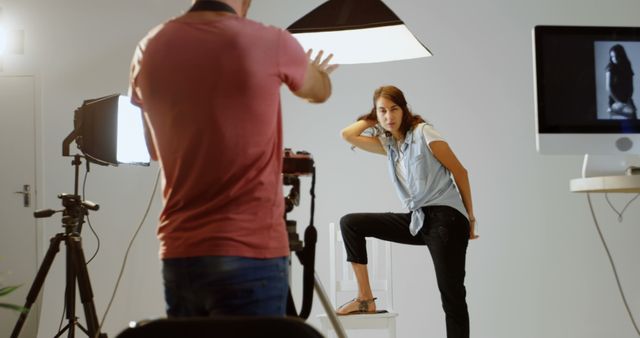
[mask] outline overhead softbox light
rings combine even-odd
[[[103,165],[113,165],[126,164],[149,165],[150,158],[145,141],[141,114],[139,108],[131,104],[129,97],[113,94],[102,98],[87,100],[75,111],[74,130],[65,140],[63,147],[63,155],[69,155],[67,147],[70,142],[75,140],[78,147],[89,161]]]
[[[332,61],[337,64],[353,64],[383,62],[418,58],[432,56],[431,52],[415,37],[393,11],[380,0],[329,0],[316,8],[295,22],[287,28],[301,44],[305,50],[312,49],[316,51],[323,50],[334,54]]]

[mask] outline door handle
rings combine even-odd
[[[28,208],[29,206],[30,208],[30,196],[31,192],[30,185],[23,185],[23,190],[21,191],[16,191],[13,193],[18,194],[22,194],[23,196],[23,206]]]

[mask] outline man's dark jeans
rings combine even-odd
[[[340,222],[342,234],[347,252],[347,261],[363,264],[367,264],[367,258],[365,237],[372,237],[404,244],[421,245],[426,245],[430,252],[434,265],[438,286],[441,294],[442,304],[446,316],[447,338],[469,338],[469,319],[466,301],[466,290],[464,284],[466,251],[469,238],[469,223],[466,217],[455,209],[447,206],[431,206],[423,208],[425,219],[423,226],[416,236],[412,236],[409,231],[409,226],[411,219],[411,213],[361,213],[349,214],[343,217]]]
[[[163,276],[165,288],[165,296],[168,317],[238,316],[285,316],[286,304],[288,292],[288,257],[269,259],[256,259],[243,257],[215,256],[167,259],[163,259]]]

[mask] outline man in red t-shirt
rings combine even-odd
[[[296,95],[312,102],[323,102],[332,94],[329,74],[337,66],[328,64],[331,56],[323,60],[321,52],[310,62],[311,52],[305,54],[298,42],[286,31],[246,19],[249,0],[196,0],[189,12],[156,27],[139,43],[132,62],[131,81],[131,101],[141,108],[144,117],[148,148],[152,159],[159,161],[163,176],[163,206],[158,229],[168,315],[172,317],[219,315],[285,315],[289,247],[284,220],[284,199],[281,176],[283,151],[280,88],[283,83]]]

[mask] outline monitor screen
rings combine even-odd
[[[637,106],[640,102],[640,27],[536,26],[533,31],[535,93],[536,99],[537,142],[538,152],[545,154],[640,154],[640,113]]]

